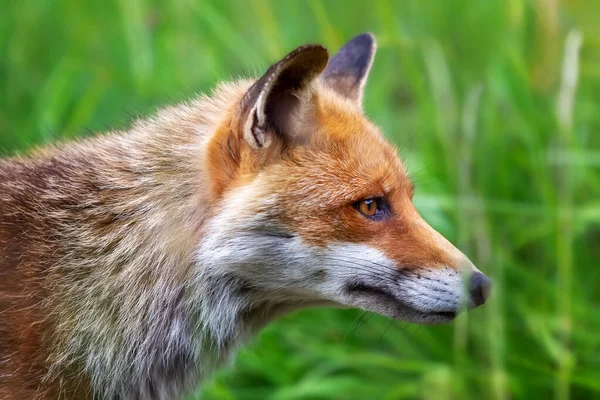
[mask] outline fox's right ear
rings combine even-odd
[[[377,45],[374,35],[370,33],[364,33],[353,38],[347,43],[333,56],[321,77],[325,84],[336,91],[340,95],[352,101],[360,107],[362,107],[362,98],[367,78],[375,56]]]
[[[320,45],[305,45],[294,50],[281,60],[271,66],[263,76],[248,90],[243,99],[241,105],[242,126],[244,139],[252,148],[259,149],[268,147],[273,139],[273,135],[278,135],[284,140],[293,140],[299,133],[300,126],[310,110],[313,94],[311,83],[316,79],[326,67],[328,60],[328,51]]]

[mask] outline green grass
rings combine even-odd
[[[350,310],[307,309],[273,324],[237,356],[237,360],[196,392],[205,399],[361,399],[446,398],[465,399],[559,399],[600,398],[600,24],[600,4],[594,0],[578,0],[559,7],[553,1],[495,0],[326,1],[254,1],[36,0],[0,1],[0,155],[12,154],[36,145],[126,126],[137,116],[208,90],[218,81],[245,75],[257,75],[295,46],[309,42],[323,43],[333,51],[358,32],[374,31],[380,44],[365,98],[367,112],[400,147],[417,186],[416,204],[426,219],[460,248],[496,282],[488,305],[461,317],[450,326],[420,327]],[[572,103],[568,99],[574,88],[565,83],[570,75],[578,76]],[[584,38],[578,52],[577,34]]]

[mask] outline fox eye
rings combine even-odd
[[[358,207],[360,212],[366,216],[371,217],[375,215],[377,213],[378,209],[377,202],[373,199],[367,199],[359,202]]]
[[[355,209],[356,209],[364,216],[370,219],[379,220],[383,219],[387,216],[388,212],[388,207],[383,198],[369,198],[358,201],[354,205]]]

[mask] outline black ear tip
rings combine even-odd
[[[293,51],[291,53],[293,54],[309,52],[321,53],[328,54],[328,50],[323,46],[319,44],[307,44],[297,48]]]
[[[300,61],[308,66],[313,64],[319,73],[325,68],[329,59],[329,55],[328,51],[324,46],[316,44],[306,44],[308,45],[301,46],[297,48],[290,53],[282,60],[282,64],[286,64],[292,60],[296,62]]]
[[[358,46],[367,49],[373,49],[377,47],[376,39],[373,33],[368,32],[357,35],[346,44],[348,45],[352,44],[354,46]]]
[[[314,59],[327,60],[329,59],[329,54],[328,50],[324,46],[316,44],[317,45],[308,45],[308,46],[313,54]]]

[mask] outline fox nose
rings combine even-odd
[[[473,305],[477,307],[485,303],[489,295],[491,289],[492,283],[491,279],[482,273],[477,271],[471,275],[469,288]]]

